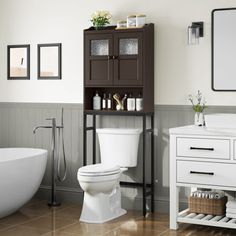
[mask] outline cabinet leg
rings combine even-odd
[[[93,164],[96,164],[96,115],[93,115]]]
[[[170,229],[176,230],[178,229],[177,216],[178,218],[179,208],[179,187],[171,187],[170,190]]]
[[[153,214],[155,206],[154,203],[155,191],[154,193],[155,189],[155,176],[154,174],[155,170],[154,153],[154,117],[152,114],[151,119],[151,127],[152,131],[151,136],[151,193],[152,191],[151,198],[151,211]]]
[[[85,114],[83,114],[83,166],[87,165],[87,130],[86,132],[87,124],[87,115]]]
[[[143,216],[146,216],[146,175],[145,171],[146,167],[146,117],[144,114],[143,119]]]

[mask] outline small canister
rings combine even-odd
[[[123,20],[119,20],[118,22],[117,20],[117,28],[126,28],[127,26],[127,21]]]
[[[127,16],[127,26],[128,28],[132,28],[136,27],[136,15],[129,15],[131,16]]]
[[[140,111],[143,110],[143,99],[140,93],[138,98],[136,98],[136,111]]]
[[[146,15],[142,14],[138,14],[140,15],[136,15],[136,27],[143,27],[145,25],[146,21]]]
[[[135,111],[135,98],[131,95],[133,94],[130,94],[128,99],[127,100],[127,110],[130,111]]]

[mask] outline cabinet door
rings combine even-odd
[[[114,34],[114,53],[115,57],[114,62],[114,85],[142,85],[142,58],[142,33],[138,32],[130,33],[122,32],[118,32]]]
[[[108,85],[113,85],[113,61],[111,55],[113,55],[113,44],[112,40],[113,40],[112,34],[96,34],[92,35],[85,35],[85,56],[84,60],[85,66],[84,65],[85,71],[85,85],[91,86]]]

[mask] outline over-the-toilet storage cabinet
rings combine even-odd
[[[120,182],[121,186],[136,187],[141,187],[143,194],[143,215],[145,216],[148,208],[147,201],[149,196],[151,199],[150,210],[154,213],[154,165],[155,167],[154,158],[154,24],[150,23],[140,28],[116,29],[116,26],[108,26],[101,30],[96,30],[92,27],[84,30],[84,95],[83,136],[83,164],[87,166],[87,133],[92,131],[92,164],[97,163],[96,152],[96,138],[97,116],[137,116],[142,118],[142,182]],[[143,109],[140,111],[116,110],[116,105],[113,98],[112,109],[93,110],[93,97],[97,91],[100,96],[107,95],[112,97],[116,92],[122,99],[125,95],[131,95],[136,99],[140,94],[143,98]],[[146,158],[147,154],[146,151],[150,147],[150,159]],[[146,165],[150,165],[151,172],[146,173]],[[150,183],[146,177],[148,173],[150,176]],[[92,121],[87,123],[89,115]],[[150,136],[150,142],[147,142],[147,136]],[[146,160],[150,160],[149,164]]]
[[[236,132],[231,131],[213,130],[209,130],[205,127],[189,126],[174,128],[170,129],[170,210],[170,229],[178,229],[178,222],[232,228],[236,228],[236,219],[230,219],[224,216],[220,217],[210,217],[206,215],[203,217],[198,214],[194,217],[190,217],[187,209],[179,213],[179,191],[180,187],[194,187],[215,189],[232,191],[236,191]]]

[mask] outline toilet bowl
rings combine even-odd
[[[128,167],[135,167],[137,164],[137,157],[139,138],[141,131],[137,129],[97,129],[98,136],[101,154],[101,164],[90,165],[82,167],[78,170],[77,178],[84,193],[84,198],[81,216],[80,217],[80,221],[90,223],[104,223],[120,216],[126,214],[126,210],[121,208],[121,194],[119,180],[120,182],[120,177],[123,171],[127,170]]]
[[[110,168],[101,164],[96,164],[83,167],[79,169],[77,177],[81,187],[84,192],[84,199],[82,211],[80,221],[90,223],[103,223],[110,220],[114,219],[126,213],[126,210],[121,209],[120,198],[121,197],[120,190],[119,182],[121,171],[119,167],[117,166]]]

